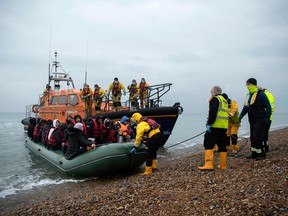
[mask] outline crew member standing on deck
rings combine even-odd
[[[133,79],[131,84],[128,86],[129,94],[129,98],[131,105],[131,107],[134,111],[134,109],[138,109],[139,107],[138,101],[139,89],[137,85],[137,83],[135,79]]]
[[[89,85],[85,83],[83,88],[81,92],[81,96],[84,101],[85,105],[85,114],[86,118],[92,115],[92,101],[93,91],[89,86]]]
[[[111,90],[112,92],[112,99],[114,111],[120,111],[121,109],[121,104],[122,90],[125,97],[126,93],[126,90],[123,84],[120,82],[119,81],[117,77],[115,77],[113,82],[109,86],[107,95],[109,96]]]
[[[106,94],[104,90],[99,86],[97,85],[99,84],[95,84],[94,87],[93,101],[94,103],[96,114],[100,114],[101,110],[101,105],[103,97],[105,97]]]
[[[217,167],[221,169],[226,169],[227,153],[226,144],[227,146],[227,138],[226,134],[228,127],[228,103],[222,95],[221,96],[222,90],[219,86],[214,86],[211,90],[211,98],[209,102],[209,110],[207,122],[206,126],[207,130],[204,137],[205,158],[205,162],[204,166],[197,167],[201,170],[213,170],[214,166],[213,159],[214,161],[213,149],[216,142],[218,146],[218,150],[220,153],[220,166]]]
[[[143,108],[144,108],[144,105],[147,109],[148,105],[148,90],[150,89],[150,85],[147,83],[146,82],[145,78],[141,78],[141,81],[138,88],[139,88],[140,98],[140,107]]]

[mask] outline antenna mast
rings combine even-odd
[[[50,23],[50,34],[49,49],[49,59],[48,74],[48,84],[50,84],[50,76],[51,64],[50,66],[51,60],[51,38],[52,32],[51,34],[52,30],[52,23]]]
[[[87,63],[88,49],[88,40],[86,43],[86,65],[85,78],[85,82],[83,83],[87,83]]]

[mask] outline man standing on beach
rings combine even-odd
[[[217,166],[221,169],[226,169],[227,153],[226,145],[227,141],[226,132],[228,128],[228,104],[224,97],[221,95],[222,89],[218,86],[214,86],[211,90],[211,98],[209,102],[209,110],[207,122],[206,126],[207,130],[204,137],[205,158],[205,162],[204,166],[199,166],[198,169],[203,170],[213,170],[214,168],[213,159],[214,161],[213,149],[215,144],[219,145],[218,146],[218,150],[220,153],[220,166]]]
[[[271,106],[269,101],[266,95],[262,90],[257,87],[257,80],[254,78],[249,78],[246,82],[246,86],[249,93],[247,94],[244,102],[244,106],[239,117],[240,121],[248,112],[248,118],[250,126],[250,134],[251,148],[252,154],[245,158],[252,158],[257,160],[261,160],[266,159],[266,154],[263,145],[263,141],[265,126],[266,122],[270,120],[271,112]]]

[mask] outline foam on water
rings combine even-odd
[[[41,179],[41,176],[26,176],[25,178],[21,177],[14,181],[10,181],[15,176],[10,176],[0,180],[2,181],[0,182],[5,182],[6,184],[0,186],[0,198],[5,198],[6,196],[15,194],[20,191],[27,191],[37,187],[41,187],[66,183],[73,183],[82,182],[86,180],[86,179],[77,180],[75,179],[51,179],[49,178]]]

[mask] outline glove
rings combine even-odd
[[[239,122],[241,123],[242,118],[243,117],[239,116]]]
[[[126,92],[124,92],[123,94],[125,97],[126,93]]]
[[[210,134],[211,132],[211,128],[210,130],[211,126],[210,125],[206,125],[207,130]]]
[[[131,154],[134,155],[136,154],[136,147],[133,147],[130,151]]]

